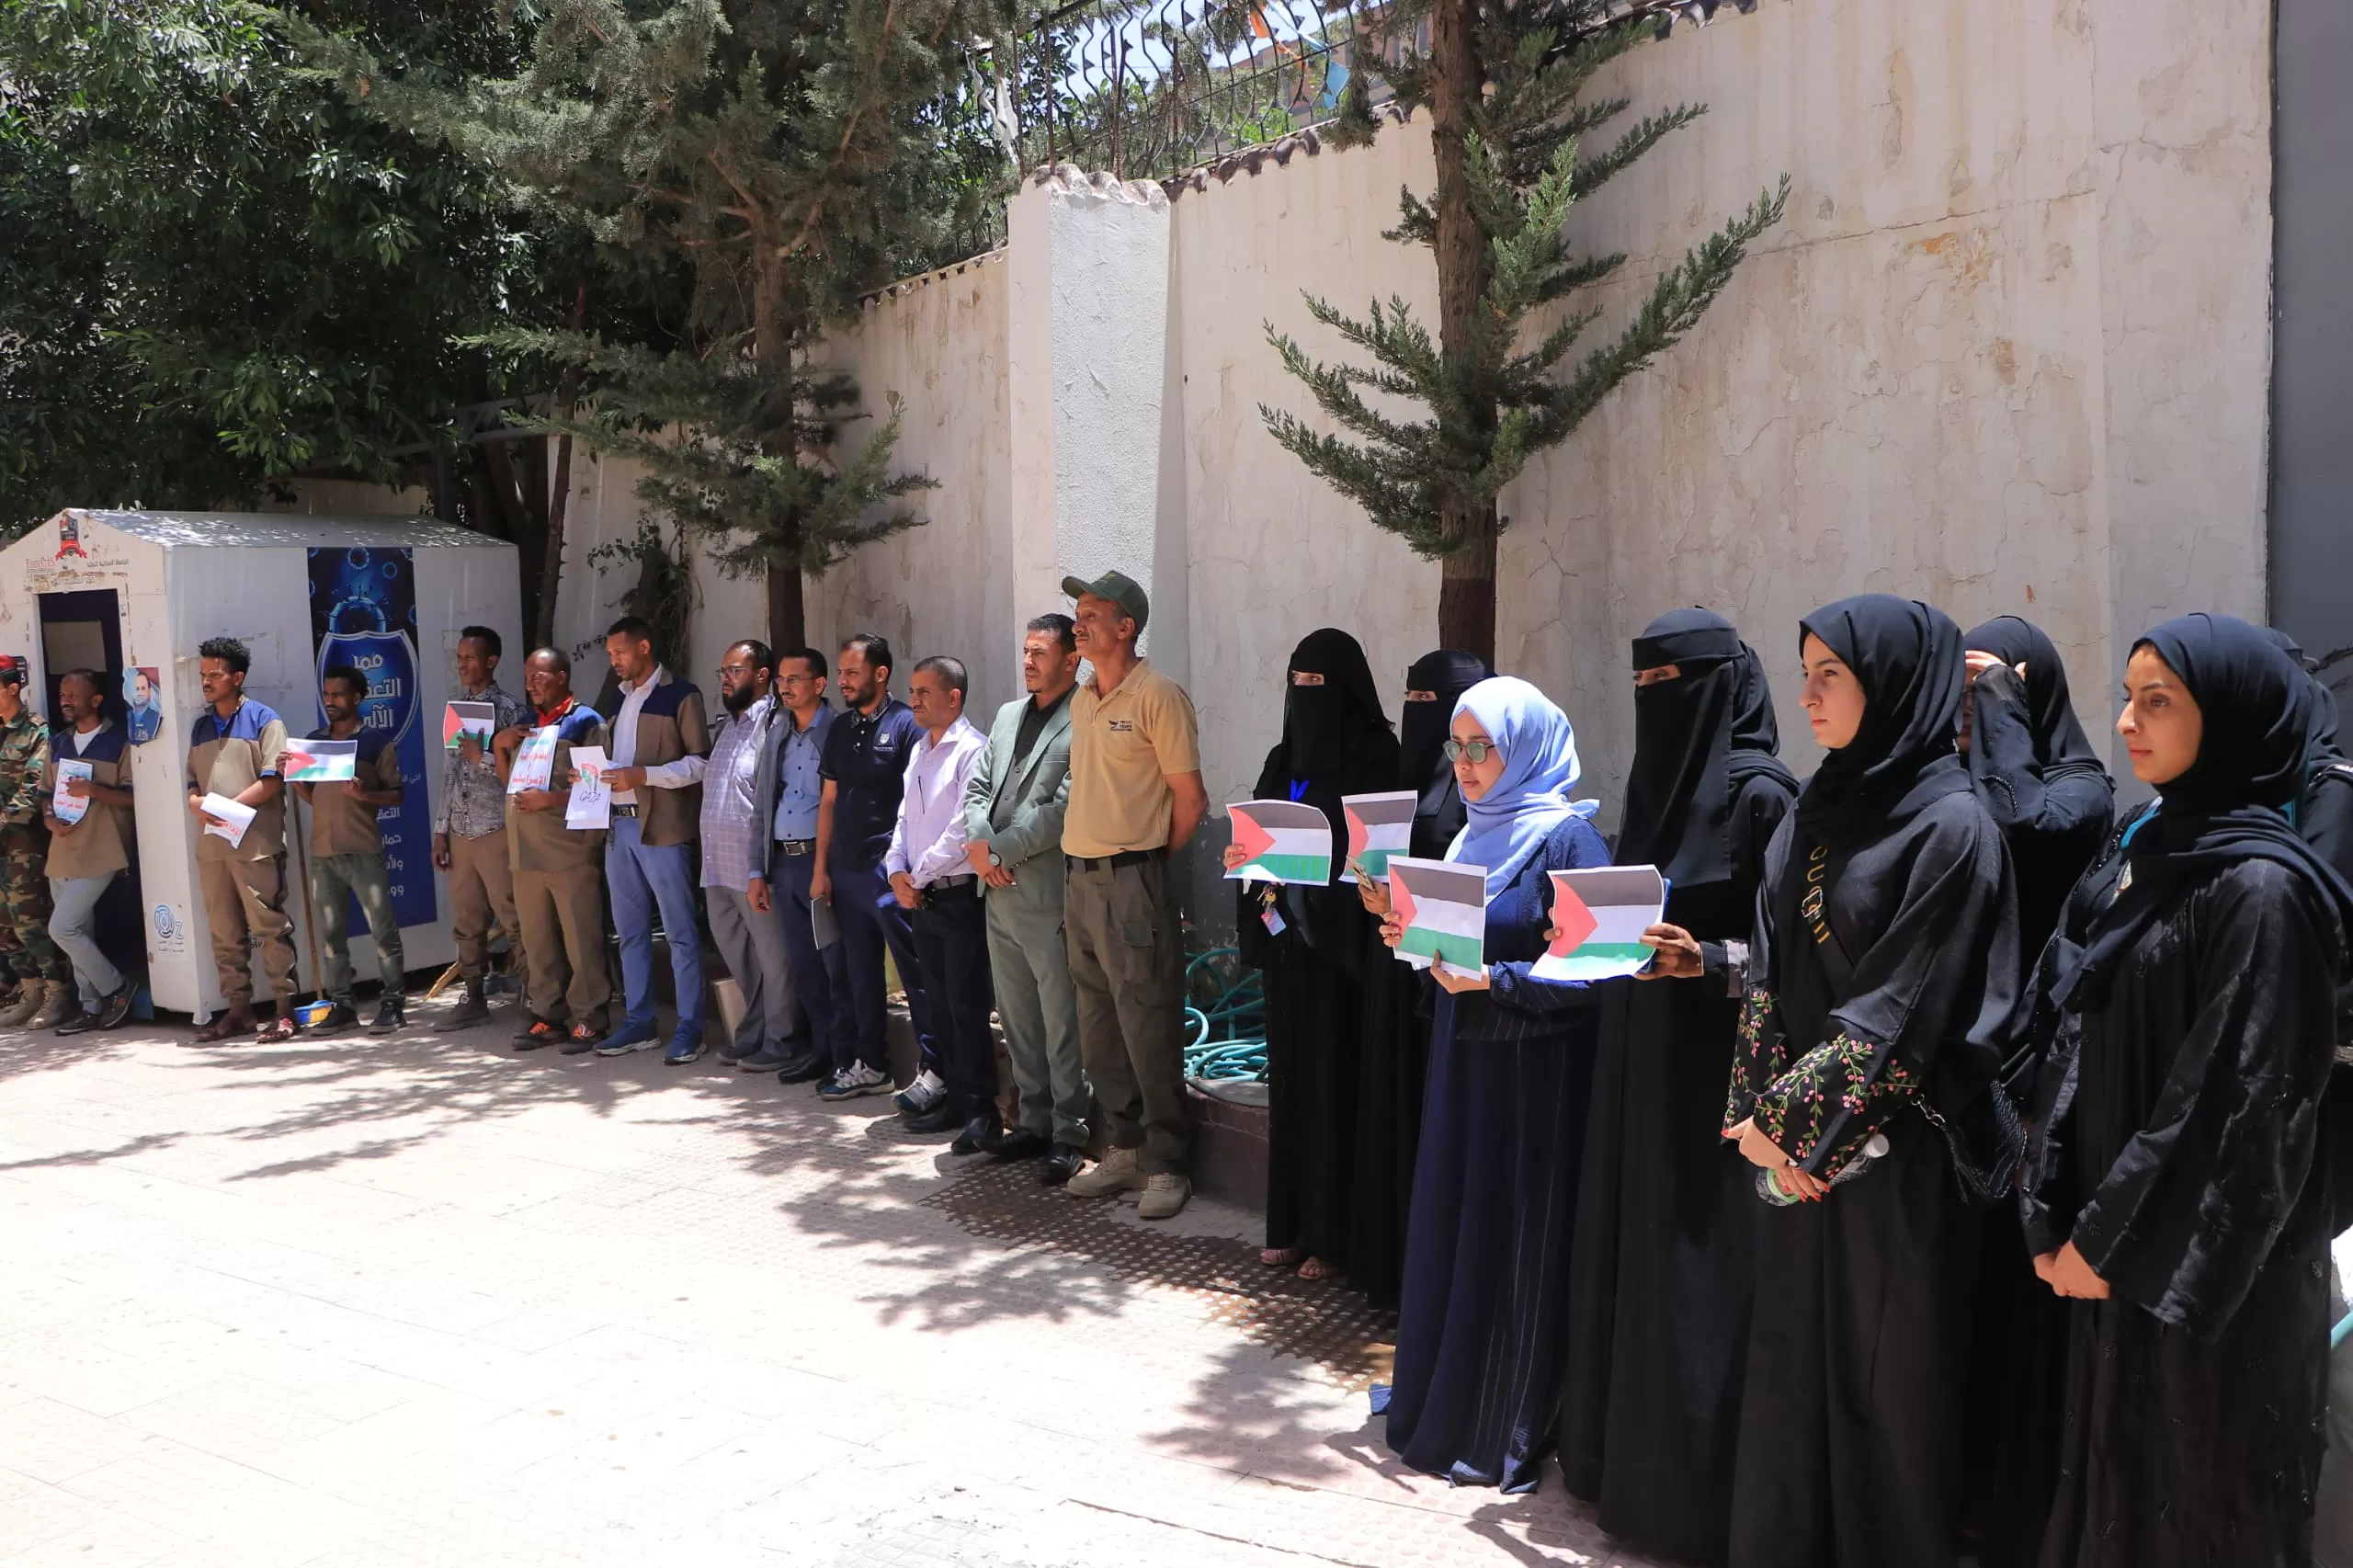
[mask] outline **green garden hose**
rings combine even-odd
[[[1190,1079],[1224,1080],[1262,1080],[1266,1077],[1265,1001],[1257,975],[1240,970],[1235,948],[1212,949],[1189,960],[1187,971],[1188,1042],[1185,1051],[1185,1074]]]

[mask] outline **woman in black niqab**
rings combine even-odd
[[[1776,756],[1778,731],[1762,664],[1728,620],[1703,609],[1681,609],[1654,619],[1632,643],[1637,736],[1615,863],[1658,865],[1670,884],[1664,919],[1673,934],[1648,978],[1603,986],[1600,1037],[1571,1275],[1572,1300],[1560,1453],[1570,1489],[1597,1504],[1603,1529],[1644,1550],[1694,1563],[1721,1564],[1727,1555],[1733,1450],[1753,1290],[1754,1171],[1723,1143],[1720,1124],[1745,985],[1746,951],[1765,853],[1798,790]]]
[[[1415,1154],[1419,1142],[1431,1025],[1430,982],[1426,973],[1397,961],[1381,938],[1377,920],[1370,930],[1361,972],[1362,1048],[1348,1273],[1349,1282],[1379,1308],[1392,1309],[1398,1304]],[[1490,676],[1486,664],[1472,654],[1438,649],[1408,666],[1400,727],[1400,775],[1385,788],[1418,792],[1409,852],[1419,858],[1441,859],[1468,818],[1452,767],[1442,752],[1456,703],[1463,693]]]
[[[2064,663],[2045,632],[2021,617],[2002,615],[1966,633],[1968,681],[1961,743],[1971,777],[2004,836],[2017,881],[2022,978],[2030,976],[2074,885],[2100,853],[2113,828],[2115,790],[2098,754],[2075,713]],[[2064,1355],[2064,1316],[2026,1258],[2014,1204],[2001,1203],[1988,1212],[1982,1246],[1966,1453],[1968,1529],[1983,1568],[2030,1563],[2038,1552],[2054,1471],[2060,1416],[2055,1381]],[[2019,1051],[2005,1067],[2003,1087],[2018,1106],[2029,1092],[2035,1066],[2031,1051]]]
[[[2120,729],[2160,801],[2075,892],[2040,974],[2044,1015],[2060,1022],[2040,1073],[2020,1200],[2037,1270],[2070,1304],[2060,1478],[2040,1556],[2045,1568],[2280,1568],[2310,1562],[2326,1398],[2330,1206],[2318,1111],[2336,1051],[2335,1009],[2353,891],[2288,819],[2305,784],[2313,708],[2305,676],[2258,629],[2224,616],[2195,615],[2161,624],[2134,646]],[[2200,725],[2184,767],[2185,707]]]
[[[1267,1243],[1262,1257],[1269,1265],[1297,1265],[1303,1278],[1323,1278],[1347,1268],[1354,1173],[1362,976],[1374,930],[1353,889],[1340,884],[1314,888],[1239,885],[1238,943],[1242,960],[1264,971],[1269,1112]],[[1341,797],[1394,788],[1399,753],[1362,648],[1351,635],[1328,627],[1310,634],[1295,649],[1287,670],[1282,738],[1268,754],[1256,790],[1256,798],[1304,801],[1319,808],[1332,824],[1336,848],[1347,843]]]
[[[2018,975],[2013,888],[2004,843],[1955,752],[1965,652],[1958,626],[1928,605],[1868,594],[1825,606],[1802,622],[1808,718],[1830,751],[1768,850],[1724,1131],[1795,1202],[1759,1210],[1755,1297],[1735,1462],[1730,1556],[1733,1568],[1855,1568],[1881,1563],[1933,1568],[1956,1562],[1960,1521],[1961,1406],[1980,1214],[1972,1200],[2006,1185],[2017,1141],[1992,1087],[2008,1040]]]

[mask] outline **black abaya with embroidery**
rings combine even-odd
[[[1242,960],[1263,971],[1269,1114],[1266,1237],[1269,1248],[1293,1249],[1343,1270],[1349,1267],[1363,975],[1373,923],[1351,885],[1272,887],[1244,882],[1239,888],[1238,946]],[[1321,809],[1334,825],[1336,847],[1347,843],[1341,797],[1394,788],[1399,751],[1359,643],[1345,632],[1326,628],[1307,636],[1294,652],[1288,670],[1323,676],[1320,686],[1287,685],[1283,740],[1269,753],[1257,784],[1256,797],[1306,801]],[[1279,932],[1263,918],[1271,909]]]
[[[1827,756],[1768,849],[1725,1130],[1752,1122],[1803,1171],[1836,1184],[1823,1199],[1758,1209],[1755,1302],[1740,1418],[1729,1559],[1734,1568],[1952,1568],[1960,1547],[1962,1408],[1983,1199],[2009,1180],[2018,1136],[1994,1083],[2008,1047],[2018,981],[2015,899],[2005,845],[1954,751],[1963,667],[1961,631],[1932,607],[1872,594],[1824,606],[1803,622],[1852,672],[1867,700],[1857,736]],[[1877,1133],[1887,1150],[1859,1169]]]
[[[2034,1130],[2020,1193],[2029,1244],[2038,1254],[2071,1244],[2110,1292],[2105,1300],[2070,1300],[2059,1480],[2041,1551],[2042,1568],[2299,1568],[2313,1561],[2313,1511],[2325,1438],[2331,1210],[2320,1105],[2335,1056],[2336,998],[2353,892],[2281,813],[2305,786],[2301,676],[2254,629],[2223,617],[2190,616],[2154,629],[2147,639],[2197,701],[2205,721],[2199,758],[2122,836],[2122,847],[2079,885],[2043,969],[2044,1012],[2059,1021],[2039,1077]]]
[[[1968,687],[1969,770],[2008,848],[2017,885],[2023,980],[2029,977],[2075,885],[2100,853],[2113,828],[2113,784],[2074,710],[2066,671],[2056,648],[2039,628],[2018,617],[2003,615],[1967,632],[1967,646],[2002,660]],[[1979,1278],[1966,1455],[1965,1520],[1982,1568],[2022,1568],[2038,1555],[2054,1475],[2061,1416],[2057,1375],[2065,1353],[2065,1318],[2060,1301],[2032,1271],[2014,1203],[1996,1203],[1986,1213]],[[2005,1089],[2023,1112],[2033,1073],[2032,1052],[2019,1051],[2004,1072]]]
[[[1665,918],[1701,941],[1704,975],[1687,981],[1619,981],[1605,987],[1574,1255],[1560,1456],[1569,1490],[1597,1504],[1602,1528],[1647,1551],[1695,1563],[1722,1563],[1726,1553],[1738,1408],[1749,1326],[1756,1213],[1752,1167],[1721,1137],[1721,1118],[1745,985],[1745,952],[1766,849],[1790,808],[1796,783],[1772,755],[1779,740],[1762,665],[1728,620],[1687,609],[1654,621],[1634,643],[1635,669],[1677,665],[1679,678],[1637,688],[1637,747],[1616,861],[1660,866],[1671,883]]]
[[[1426,973],[1395,960],[1373,923],[1360,974],[1361,1066],[1357,1077],[1356,1167],[1347,1260],[1347,1281],[1378,1307],[1393,1310],[1398,1304],[1414,1172],[1421,1126],[1435,986]],[[1399,733],[1401,775],[1392,787],[1419,791],[1410,846],[1413,857],[1438,860],[1465,824],[1465,812],[1453,770],[1441,751],[1457,699],[1489,674],[1486,664],[1469,654],[1441,650],[1427,654],[1409,668]]]

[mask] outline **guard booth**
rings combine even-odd
[[[294,736],[323,726],[318,676],[328,666],[351,664],[369,677],[362,722],[392,734],[405,788],[403,804],[380,812],[393,901],[411,969],[439,969],[454,958],[447,897],[430,857],[430,831],[442,790],[442,704],[457,693],[453,656],[460,629],[476,623],[497,630],[506,648],[501,683],[517,691],[523,653],[516,553],[512,545],[427,518],[67,510],[0,551],[0,652],[28,659],[46,717],[54,720],[61,676],[77,667],[99,672],[112,718],[130,731],[135,801],[135,890],[118,883],[111,920],[102,905],[99,941],[131,973],[143,968],[155,1006],[208,1018],[222,1006],[195,866],[200,824],[186,807],[185,778],[190,728],[203,710],[198,646],[212,636],[240,639],[253,657],[245,694],[278,712]],[[290,792],[286,870],[301,990],[315,989],[308,881],[308,808],[296,810]],[[355,908],[349,923],[355,971],[375,978],[374,948]]]

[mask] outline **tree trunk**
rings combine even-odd
[[[1468,140],[1483,87],[1472,0],[1435,0],[1429,12],[1432,132],[1437,178],[1434,195],[1441,356],[1448,378],[1467,386],[1469,429],[1460,433],[1459,449],[1483,453],[1492,448],[1497,420],[1479,317],[1492,269],[1487,240],[1474,209],[1468,164]],[[1477,654],[1492,663],[1495,636],[1495,506],[1449,494],[1441,503],[1441,528],[1453,548],[1441,561],[1440,645]]]
[[[803,585],[800,571],[771,567],[766,576],[768,640],[771,648],[780,653],[807,644]]]
[[[1473,521],[1467,530],[1468,543],[1441,558],[1441,588],[1438,613],[1438,646],[1473,654],[1495,668],[1496,617],[1495,576],[1497,555],[1495,515],[1492,505],[1483,520]]]
[[[547,522],[539,597],[531,639],[533,648],[553,645],[558,596],[560,589],[569,496],[574,438],[569,433],[560,436],[549,483]],[[578,369],[569,368],[561,379],[557,397],[557,416],[569,419],[574,411],[579,386]],[[575,334],[585,326],[586,286],[584,280],[576,289],[569,326]]]

